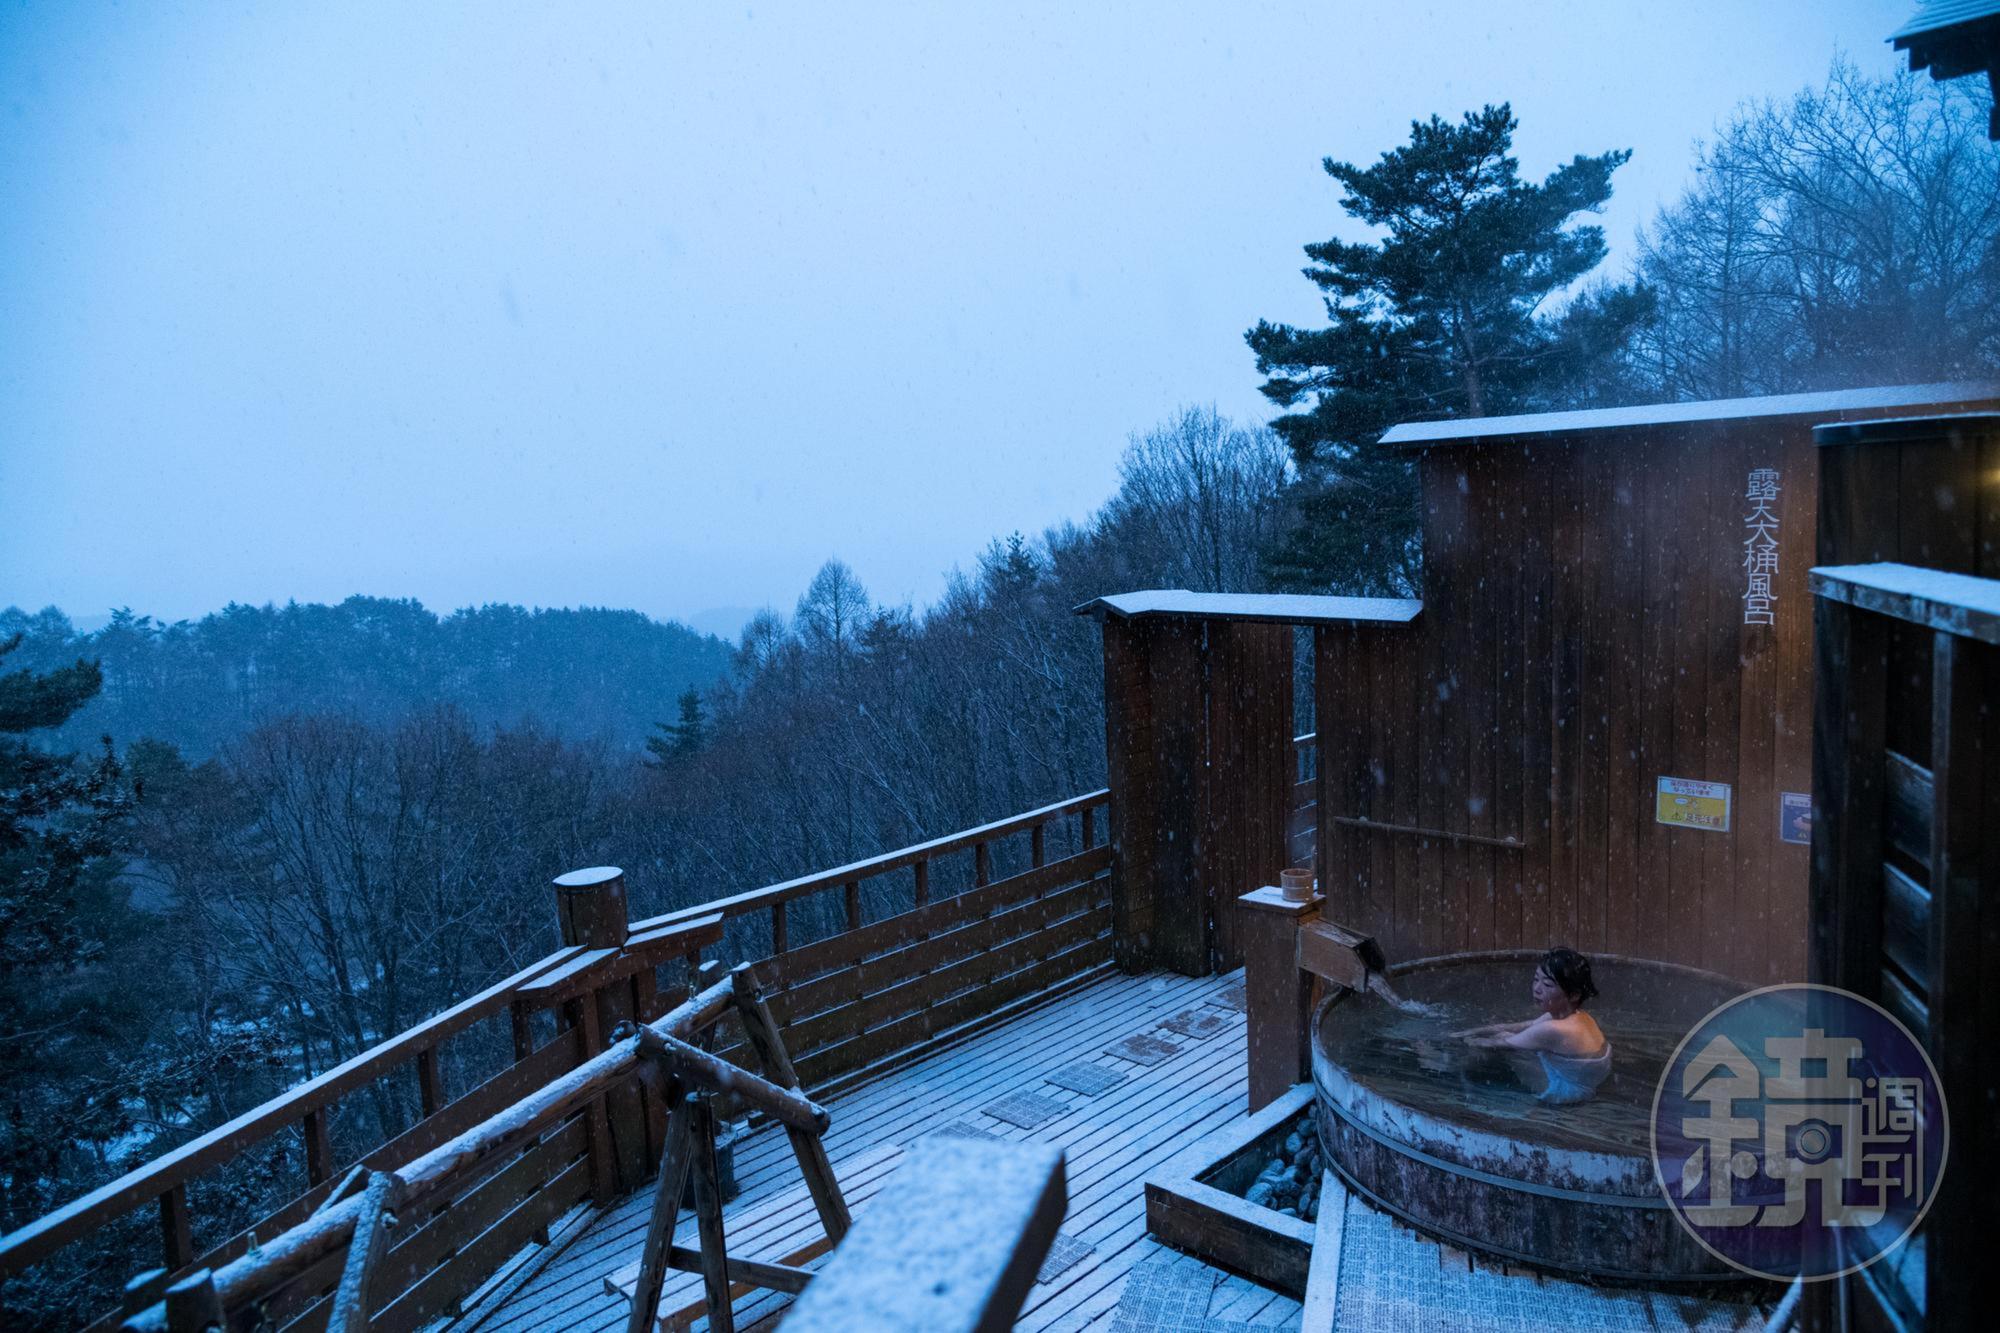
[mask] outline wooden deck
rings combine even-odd
[[[825,1142],[860,1210],[901,1145],[942,1130],[1055,1143],[1066,1152],[1069,1206],[1054,1258],[1088,1247],[1074,1262],[1035,1287],[1017,1327],[1029,1330],[1109,1329],[1129,1272],[1141,1261],[1161,1255],[1180,1265],[1196,1265],[1146,1237],[1141,1181],[1163,1156],[1246,1111],[1245,1038],[1240,972],[1199,980],[1167,974],[1105,975],[1008,1022],[830,1098],[833,1123]],[[642,1191],[601,1212],[579,1212],[553,1231],[550,1245],[519,1255],[451,1327],[463,1333],[538,1333],[542,1330],[617,1330],[623,1326],[627,1302],[607,1289],[607,1280],[637,1261],[650,1197]],[[782,1132],[767,1126],[737,1146],[736,1173],[743,1192],[726,1209],[727,1226],[756,1254],[762,1245],[795,1246],[817,1233],[802,1207],[797,1168]],[[1296,1328],[1299,1302],[1239,1278],[1225,1276],[1215,1290],[1209,1318]],[[1048,1075],[1081,1062],[1126,1076],[1115,1086],[1091,1096],[1044,1081]],[[1022,1092],[1053,1101],[1050,1118],[1027,1129],[987,1113],[986,1108]],[[776,1314],[789,1298],[761,1291],[737,1300],[739,1329]],[[1151,1065],[1107,1052],[1135,1034],[1154,1037],[1172,1047]],[[1200,1038],[1162,1025],[1189,1011],[1223,1020]],[[681,1275],[671,1275],[663,1312],[674,1307]]]

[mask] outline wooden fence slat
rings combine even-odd
[[[875,954],[885,953],[1062,886],[1090,879],[1111,866],[1111,849],[1105,845],[949,898],[935,899],[921,908],[877,921],[862,928],[800,946],[773,963],[769,971],[783,991],[795,990],[802,983],[852,966]]]
[[[977,1016],[1109,960],[1111,915],[1108,899],[1103,905],[1062,925],[1059,932],[1070,940],[1066,948],[1054,949],[1051,941],[1028,937],[997,950],[996,965],[1013,967],[976,988],[968,989],[838,1042],[794,1055],[802,1080],[816,1088],[835,1075],[862,1067],[906,1048],[912,1048]],[[1046,957],[1021,965],[1043,948],[1051,948]]]
[[[1103,888],[1088,882],[995,915],[904,950],[856,966],[848,993],[853,998],[804,1015],[788,1012],[784,1022],[791,1044],[803,1050],[864,1029],[885,1019],[945,996],[994,972],[1002,945],[1048,937],[1063,923],[1089,914],[1104,897]],[[845,974],[813,983],[823,996],[846,978]]]

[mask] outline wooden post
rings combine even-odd
[[[593,949],[622,948],[630,931],[623,871],[608,865],[567,872],[553,881],[563,944]],[[628,1081],[608,1090],[591,1116],[594,1132],[602,1120],[602,1169],[593,1149],[592,1173],[594,1193],[600,1185],[612,1195],[638,1187],[650,1168],[648,1115],[645,1100],[637,1084]],[[573,1023],[584,1017],[585,1059],[602,1051],[604,1035],[639,1019],[633,986],[623,977],[585,995],[570,1014]],[[610,1174],[600,1181],[600,1169]]]
[[[699,1092],[690,1097],[695,1202],[709,1327],[712,1333],[734,1333],[730,1280],[728,1276],[722,1198],[715,1149],[717,1125],[710,1095]]]
[[[1086,806],[1080,812],[1080,851],[1087,851],[1096,845],[1096,810],[1094,806]]]
[[[1880,849],[1883,844],[1883,763],[1886,692],[1887,633],[1884,618],[1818,597],[1813,608],[1815,667],[1813,750],[1813,800],[1810,979],[1875,998],[1879,993]]]
[[[302,1119],[301,1130],[304,1143],[308,1182],[312,1185],[319,1185],[332,1176],[332,1152],[324,1111],[318,1107],[307,1112]]]
[[[1031,864],[1033,868],[1041,868],[1046,862],[1046,828],[1044,824],[1037,823],[1031,830]]]
[[[788,900],[780,900],[772,905],[772,952],[774,956],[781,955],[788,950],[788,929],[787,916]]]
[[[1249,1111],[1255,1112],[1310,1076],[1309,1022],[1313,989],[1312,978],[1297,965],[1297,938],[1300,926],[1317,919],[1325,897],[1317,894],[1304,903],[1286,899],[1278,887],[1264,887],[1238,898],[1238,929],[1245,956],[1245,984],[1248,1055]]]
[[[1932,754],[1936,796],[1932,846],[1929,1038],[1950,1122],[1950,1161],[1925,1223],[1928,1242],[1925,1306],[1931,1328],[1972,1327],[1981,1322],[1983,1284],[1967,1278],[1985,1262],[2000,1215],[1991,1187],[2000,1153],[2000,1096],[1995,1095],[1993,1040],[2000,1035],[2000,894],[2000,839],[1994,835],[2000,824],[2000,648],[1939,630],[1934,643]]]
[[[163,1297],[169,1282],[170,1273],[162,1267],[143,1272],[129,1280],[123,1291],[121,1301],[121,1314],[128,1317],[142,1311],[159,1302]]]
[[[843,887],[847,925],[847,930],[851,931],[860,929],[862,922],[862,910],[859,881],[848,881]]]
[[[623,945],[629,929],[623,873],[618,867],[600,866],[566,873],[553,881],[557,897],[558,920],[563,944],[591,948],[616,948]]]
[[[193,1262],[194,1252],[185,1184],[177,1184],[159,1196],[163,1265],[170,1272],[178,1272]]]
[[[167,1333],[205,1333],[209,1330],[224,1328],[225,1312],[210,1269],[201,1268],[167,1287],[164,1296]]]
[[[929,860],[918,860],[912,866],[914,877],[913,907],[924,907],[929,902]]]
[[[861,1329],[891,1333],[1002,1333],[1013,1328],[1063,1220],[1068,1200],[1065,1162],[1060,1148],[1040,1143],[954,1143],[932,1138],[914,1143],[880,1199],[807,1288],[786,1318],[785,1328],[802,1333],[847,1333]]]
[[[983,840],[975,844],[975,886],[985,886],[991,882],[992,866],[990,845]]]
[[[510,1015],[514,1053],[514,1059],[517,1063],[528,1058],[534,1052],[530,1012],[525,1002],[516,999],[510,1007]]]
[[[433,1047],[423,1049],[418,1053],[416,1061],[422,1117],[426,1119],[435,1114],[445,1101],[437,1050]]]
[[[610,1124],[604,1095],[592,1099],[585,1113],[588,1160],[593,1202],[605,1207],[617,1197],[617,1172]],[[564,1003],[564,1012],[571,1026],[578,1028],[583,1058],[588,1060],[604,1049],[594,997],[587,994]]]

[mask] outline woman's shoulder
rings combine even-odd
[[[1589,1013],[1579,1010],[1557,1022],[1564,1034],[1570,1054],[1588,1057],[1597,1054],[1609,1043],[1601,1028]]]

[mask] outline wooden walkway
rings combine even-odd
[[[940,1131],[1049,1142],[1066,1150],[1069,1210],[1050,1262],[1075,1257],[1034,1288],[1017,1328],[1064,1331],[1109,1329],[1129,1271],[1148,1258],[1196,1266],[1146,1237],[1142,1183],[1145,1173],[1171,1152],[1246,1111],[1245,1039],[1240,971],[1219,977],[1105,975],[1009,1022],[830,1098],[832,1125],[826,1139],[837,1173],[865,1197],[899,1146]],[[519,1255],[451,1326],[459,1333],[523,1333],[575,1329],[590,1333],[622,1329],[628,1302],[607,1289],[607,1280],[637,1261],[651,1196],[642,1191],[599,1213],[580,1211],[554,1230],[549,1245]],[[736,1172],[742,1192],[724,1214],[731,1234],[797,1244],[782,1218],[802,1211],[797,1168],[782,1132],[768,1125],[737,1145]],[[1224,1276],[1216,1286],[1209,1317],[1264,1326],[1297,1327],[1299,1302],[1234,1276]],[[1046,1081],[1047,1076],[1077,1065],[1093,1065],[1124,1077],[1094,1095]],[[788,1297],[756,1291],[734,1306],[740,1330],[781,1311]],[[987,1113],[1020,1093],[1046,1100],[1003,1109],[1023,1121],[1049,1116],[1028,1128]],[[1151,1037],[1166,1047],[1139,1043],[1129,1059],[1108,1050],[1134,1036]],[[1184,1031],[1163,1024],[1193,1014]]]

